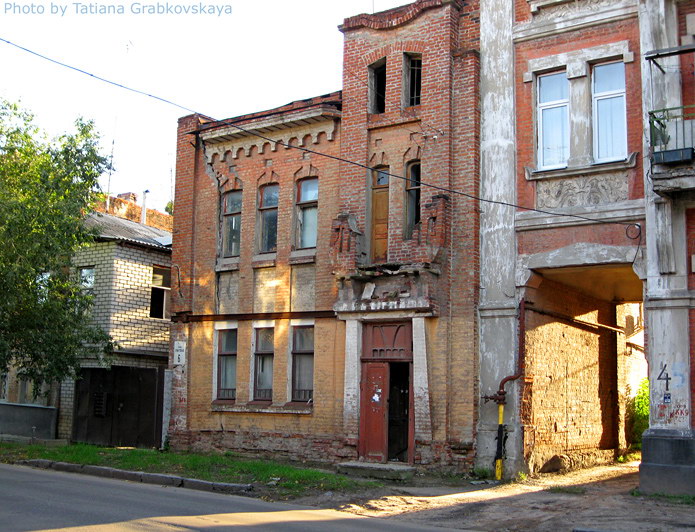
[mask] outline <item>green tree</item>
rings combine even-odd
[[[33,123],[33,117],[13,104],[0,99],[0,372],[6,372],[10,366],[16,368],[20,378],[34,382],[37,391],[44,382],[51,382],[75,375],[83,357],[106,357],[114,350],[110,337],[90,321],[91,297],[82,291],[78,280],[70,268],[70,261],[76,250],[92,241],[94,235],[84,226],[84,220],[98,194],[98,178],[108,166],[107,159],[99,154],[98,139],[91,122],[75,121],[76,132],[49,141]]]
[[[173,216],[174,212],[174,204],[173,200],[169,200],[165,207],[165,212],[168,214]]]

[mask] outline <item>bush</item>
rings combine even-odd
[[[650,407],[649,396],[649,382],[646,377],[641,382],[635,397],[630,400],[627,407],[628,419],[631,425],[632,444],[637,444],[641,446],[643,433],[649,426],[649,411]]]

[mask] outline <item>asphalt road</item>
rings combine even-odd
[[[303,506],[266,502],[252,498],[122,481],[69,473],[0,464],[0,532],[49,530],[100,531],[146,531],[153,530],[178,531],[197,530],[214,531],[231,530],[276,531],[349,531],[358,530],[391,531],[443,531],[438,527],[426,527],[372,518],[366,518],[329,510],[321,510]]]

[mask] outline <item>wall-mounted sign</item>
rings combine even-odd
[[[185,365],[186,359],[186,341],[174,341],[174,352],[173,363],[175,366],[180,365]]]

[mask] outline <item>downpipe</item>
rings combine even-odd
[[[483,396],[484,402],[493,401],[498,404],[498,420],[497,443],[496,452],[494,460],[495,466],[495,480],[502,480],[503,474],[503,463],[505,455],[505,448],[507,437],[506,425],[504,423],[504,407],[506,403],[506,394],[505,385],[509,382],[519,379],[523,373],[523,355],[525,351],[525,300],[522,299],[519,306],[519,334],[518,343],[519,347],[518,366],[518,370],[516,374],[505,377],[500,381],[499,388],[496,394]]]

